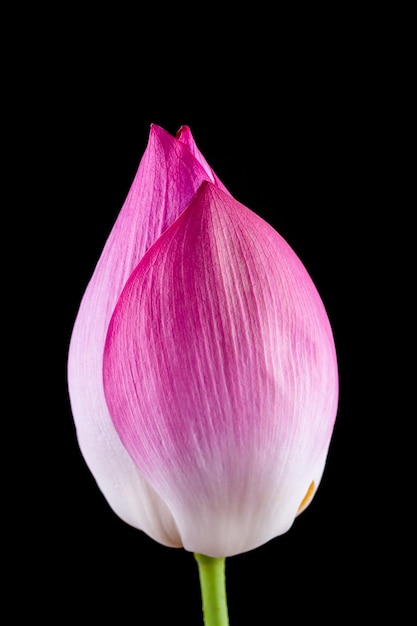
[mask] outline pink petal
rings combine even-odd
[[[280,235],[262,219],[214,185],[205,182],[190,205],[144,257],[125,286],[110,323],[104,358],[104,381],[106,397],[114,424],[127,450],[144,477],[169,506],[185,549],[213,556],[227,556],[250,550],[289,529],[312,482],[318,487],[326,459],[337,408],[338,382],[336,356],[331,328],[319,294],[299,259]]]
[[[115,512],[127,522],[143,530],[162,543],[169,545],[181,545],[174,521],[165,504],[145,481],[120,441],[109,415],[104,395],[102,376],[102,361],[105,339],[109,321],[122,289],[133,270],[148,249],[177,218],[194,196],[201,183],[208,177],[207,172],[183,142],[179,141],[154,124],[150,131],[149,142],[128,195],[103,251],[83,298],[74,327],[69,351],[68,368],[68,381],[71,404],[80,447],[84,457],[99,486]]]
[[[208,176],[208,180],[217,185],[221,189],[227,193],[229,193],[212,168],[210,167],[205,158],[197,146],[195,142],[190,129],[187,125],[183,125],[177,133],[176,137],[188,147],[198,162],[202,165]]]

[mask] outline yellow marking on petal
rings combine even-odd
[[[315,485],[314,481],[312,481],[300,505],[297,511],[297,514],[301,513],[306,507],[310,501],[313,495],[315,489]]]

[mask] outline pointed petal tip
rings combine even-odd
[[[164,135],[169,134],[164,128],[157,124],[153,122],[150,125],[149,130],[150,134],[160,135]]]
[[[187,127],[182,126],[175,135],[171,133],[161,126],[153,122],[150,125],[149,135],[157,137],[161,140],[169,139],[170,141],[179,140],[179,134],[182,129]],[[186,132],[185,130],[182,132]]]
[[[183,124],[178,130],[176,134],[176,139],[181,140],[182,140],[186,137],[190,137],[192,135],[191,130],[189,126],[185,124]]]

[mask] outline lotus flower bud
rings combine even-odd
[[[251,550],[288,530],[298,514],[307,506],[321,481],[337,411],[338,381],[336,353],[331,327],[321,299],[304,265],[283,238],[266,222],[231,196],[199,151],[188,127],[181,128],[176,138],[152,124],[148,145],[129,193],[82,300],[71,339],[68,368],[70,398],[81,451],[102,492],[115,512],[126,522],[142,530],[158,542],[215,557],[225,557]]]

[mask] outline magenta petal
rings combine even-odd
[[[191,130],[187,125],[183,125],[179,130],[176,136],[182,142],[187,146],[193,155],[196,159],[202,166],[207,174],[208,180],[213,183],[221,189],[227,193],[229,193],[225,186],[223,184],[214,171],[210,166],[196,144],[192,135]]]
[[[164,503],[145,481],[120,441],[109,415],[104,395],[102,376],[102,362],[105,339],[110,318],[122,290],[131,273],[148,249],[184,210],[208,175],[205,169],[184,143],[174,138],[158,126],[152,125],[150,132],[149,142],[128,195],[103,251],[83,298],[72,333],[68,363],[68,381],[71,404],[80,448],[89,467],[110,504],[119,516],[129,523],[142,529],[159,541],[168,545],[180,545],[180,539],[171,515]]]
[[[117,432],[142,475],[168,505],[185,549],[213,556],[228,556],[254,548],[289,529],[312,482],[317,486],[322,475],[336,414],[338,389],[337,365],[333,336],[322,301],[304,266],[282,237],[262,219],[214,185],[205,182],[190,205],[144,257],[125,286],[111,321],[104,354],[104,385],[108,405]]]

